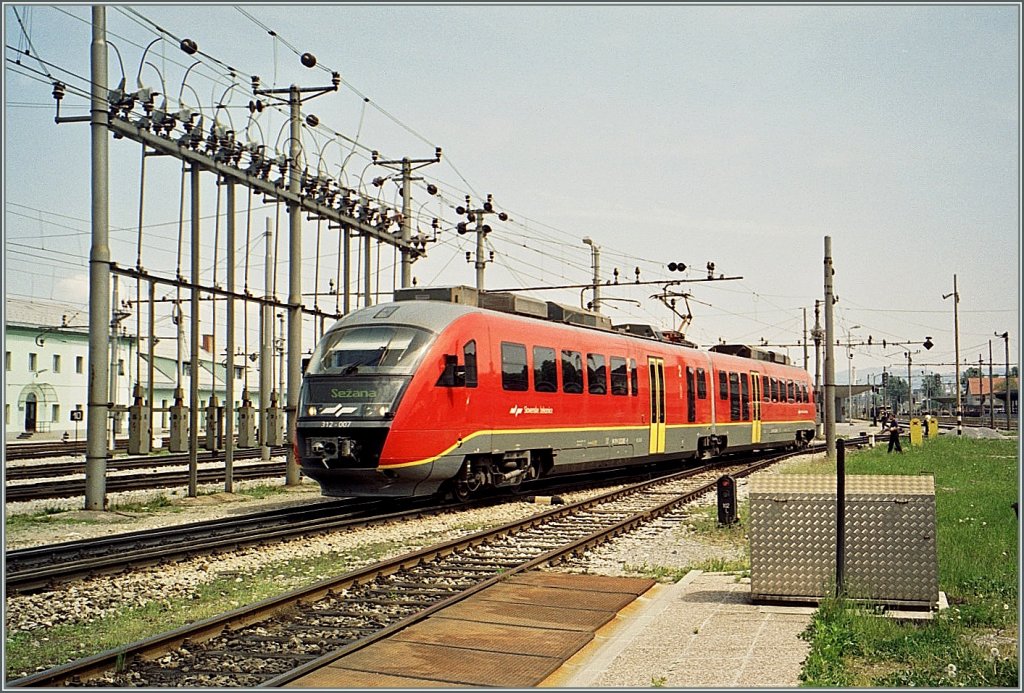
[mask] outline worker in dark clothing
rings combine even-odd
[[[888,453],[892,453],[894,448],[898,453],[902,453],[902,449],[900,441],[900,430],[899,425],[894,416],[890,416],[887,424],[889,432],[889,436]]]

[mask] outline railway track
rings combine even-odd
[[[85,473],[85,459],[71,462],[46,462],[35,464],[25,464],[5,467],[4,473],[6,482],[58,477]],[[142,455],[119,457],[107,459],[106,466],[108,472],[136,469],[147,469],[166,466],[187,465],[189,461],[189,453],[173,453],[157,455]],[[204,452],[198,454],[197,459],[199,463],[220,462],[224,460],[224,452]],[[251,459],[262,454],[259,448],[237,450],[233,453],[235,460]],[[271,448],[271,456],[284,455],[287,448],[282,446]]]
[[[82,479],[47,481],[14,485],[8,484],[5,489],[5,500],[9,502],[78,496],[85,495],[86,481]],[[172,471],[111,476],[107,476],[105,482],[107,492],[114,492],[144,489],[170,488],[188,485],[190,478],[188,469]],[[233,467],[233,479],[238,481],[281,476],[285,473],[286,463],[278,463],[238,465]],[[224,469],[197,469],[197,483],[203,484],[224,482],[225,477]]]
[[[49,441],[21,442],[13,442],[5,444],[4,452],[6,460],[37,459],[69,455],[86,454],[86,440],[71,441],[51,440]],[[128,444],[127,439],[117,439],[115,443],[115,450],[127,450]]]
[[[560,506],[523,520],[398,557],[148,639],[9,682],[12,687],[77,685],[162,687],[166,686],[231,687],[279,686],[406,627],[513,574],[551,563],[596,546],[712,491],[720,474],[745,475],[789,457],[792,453],[751,464],[700,467],[613,491],[572,505]]]
[[[85,478],[68,479],[63,477],[85,474],[85,466],[83,462],[33,464],[5,467],[5,498],[7,502],[69,497],[85,494]],[[106,478],[107,491],[169,488],[189,484],[189,470],[177,470],[136,474],[109,474]],[[107,472],[188,465],[188,453],[154,456],[135,456],[107,460]],[[278,476],[284,473],[284,463],[259,464],[237,465],[233,467],[233,478],[240,480]],[[224,469],[199,468],[199,483],[216,483],[224,480]],[[223,462],[223,453],[204,452],[197,457],[200,464]],[[260,457],[260,449],[247,449],[235,452],[235,461],[249,460]],[[271,449],[271,456],[285,455],[285,446]],[[32,483],[13,483],[32,479],[45,479]]]

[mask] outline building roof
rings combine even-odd
[[[29,299],[5,297],[4,315],[6,324],[10,326],[63,328],[73,332],[88,332],[88,309],[77,306],[39,299]]]
[[[987,396],[990,394],[989,385],[989,378],[985,377],[971,377],[967,379],[967,390],[970,395],[979,396]],[[991,392],[998,395],[1006,392],[1006,376],[992,377],[992,387]],[[1018,389],[1017,378],[1011,376],[1009,379],[1010,383],[1010,391],[1012,392]]]

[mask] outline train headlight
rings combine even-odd
[[[315,416],[317,413],[317,408],[314,406],[309,406],[307,410],[308,415],[311,416]]]
[[[387,414],[388,410],[388,406],[382,406],[380,407],[379,408],[379,414],[382,418],[383,417]]]

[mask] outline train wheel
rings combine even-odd
[[[480,469],[473,470],[473,465],[468,459],[464,464],[458,475],[452,480],[451,487],[451,493],[453,498],[461,502],[465,502],[476,496],[480,489],[486,485],[487,481],[487,475]]]

